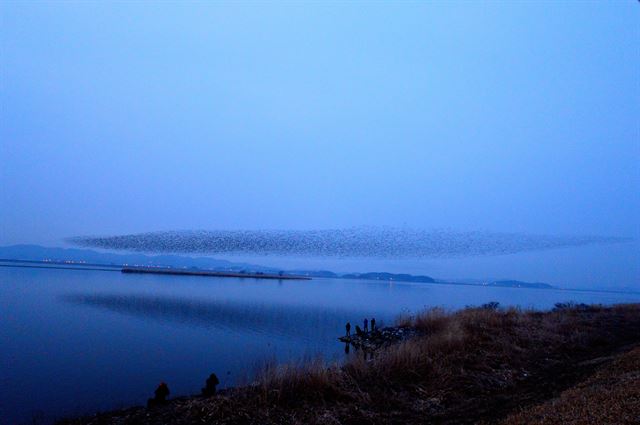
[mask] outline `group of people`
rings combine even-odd
[[[369,323],[371,326],[371,332],[375,332],[376,330],[376,322],[375,318],[372,318],[370,322],[366,317],[363,321],[363,329],[360,329],[358,325],[356,325],[356,334],[364,333],[365,334],[369,333]],[[346,329],[346,336],[349,337],[351,336],[351,326],[350,322],[347,322],[345,327]]]

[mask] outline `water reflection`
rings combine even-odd
[[[278,304],[241,303],[237,302],[209,300],[205,301],[184,298],[161,296],[110,294],[68,294],[61,297],[64,302],[100,308],[123,314],[199,326],[224,328],[235,331],[266,333],[280,336],[301,338],[312,333],[314,340],[330,331],[335,338],[334,329],[341,329],[346,321],[355,312],[347,310]]]
[[[9,391],[0,391],[0,424],[28,422],[36,410],[43,410],[49,420],[54,416],[71,416],[124,406],[144,403],[160,380],[168,382],[175,395],[198,393],[202,387],[203,381],[212,371],[225,373],[222,385],[233,385],[258,365],[268,361],[283,363],[320,355],[329,360],[371,355],[339,342],[336,337],[344,335],[346,322],[363,327],[363,319],[376,317],[376,328],[392,323],[397,314],[410,314],[432,305],[455,308],[495,301],[502,304],[551,308],[555,302],[566,301],[607,303],[638,301],[638,295],[607,293],[396,283],[391,285],[380,282],[336,279],[278,283],[254,280],[198,279],[188,277],[140,276],[85,270],[72,272],[48,269],[0,268],[0,365],[0,381]],[[54,386],[43,386],[41,382],[59,382]]]

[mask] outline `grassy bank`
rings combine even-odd
[[[416,329],[418,336],[376,352],[374,359],[355,356],[342,366],[313,363],[303,367],[283,366],[265,369],[254,385],[228,390],[210,398],[198,397],[176,399],[167,406],[153,409],[135,408],[63,422],[67,424],[203,424],[368,424],[389,423],[408,424],[429,423],[448,424],[471,423],[537,423],[546,416],[549,423],[554,423],[552,402],[564,403],[568,415],[578,419],[573,423],[590,423],[588,395],[598,393],[587,388],[598,388],[598,373],[614,375],[627,385],[640,383],[640,364],[633,348],[640,345],[640,304],[609,306],[566,306],[547,312],[522,311],[514,309],[468,308],[451,314],[436,308],[414,317],[404,318],[397,325]],[[594,403],[631,407],[630,418],[638,418],[640,412],[633,412],[638,406],[617,398],[634,397],[630,393],[610,391],[607,396],[594,399]],[[625,423],[618,414],[612,422],[603,415],[597,423]],[[583,408],[569,400],[581,398],[585,400]],[[580,385],[585,385],[584,393],[574,394],[569,391],[580,391]],[[616,370],[624,371],[625,377],[618,376]]]

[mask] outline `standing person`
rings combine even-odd
[[[372,333],[375,332],[376,328],[375,329],[376,323],[376,322],[375,318],[372,318],[371,321],[371,331]]]
[[[157,389],[155,391],[155,400],[161,404],[166,403],[166,399],[167,397],[170,393],[169,389],[166,383],[162,382],[161,382]]]
[[[205,396],[211,396],[216,394],[216,386],[220,383],[218,378],[216,374],[212,373],[206,381],[206,382],[205,388],[202,389],[202,394]]]
[[[350,331],[351,327],[350,322],[347,322],[345,327],[346,329],[346,336],[349,337],[350,337]]]
[[[155,397],[148,399],[147,403],[147,407],[150,408],[167,404],[167,399],[166,399],[170,392],[168,387],[166,383],[161,382],[155,391]]]
[[[368,333],[368,319],[365,318],[364,321],[364,332],[365,334]]]

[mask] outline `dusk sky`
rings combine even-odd
[[[382,225],[543,234],[640,237],[640,5],[636,2],[401,3],[367,4],[264,3],[156,3],[40,2],[1,2],[0,244],[29,243],[60,245],[67,236],[104,235],[180,229],[319,229]]]
[[[0,424],[151,424],[184,425],[224,423],[281,424],[422,423],[615,423],[640,417],[640,171],[640,1],[636,0],[369,0],[347,1],[325,0],[0,0]]]

